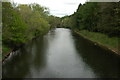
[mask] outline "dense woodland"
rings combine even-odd
[[[108,2],[110,3],[106,2],[86,2],[86,3],[82,5],[83,4],[80,4],[76,12],[73,14],[72,15],[63,17],[63,25],[64,27],[68,27],[76,30],[86,30],[94,32],[97,32],[104,33],[110,36],[119,36],[120,34],[120,2]]]
[[[3,33],[2,39],[3,45],[3,53],[7,52],[9,49],[10,48],[14,48],[19,47],[25,43],[31,40],[36,37],[41,36],[47,33],[51,28],[56,27],[56,25],[61,25],[59,24],[60,18],[53,16],[49,14],[49,9],[45,7],[41,6],[38,4],[28,4],[30,5],[25,4],[21,4],[17,5],[14,3],[7,2],[3,2],[2,5],[2,9],[3,19],[2,17],[3,25],[2,31]]]

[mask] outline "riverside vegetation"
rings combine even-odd
[[[2,5],[2,13],[3,19],[2,17],[3,24],[2,33],[3,31],[2,37],[2,41],[3,45],[2,43],[3,58],[13,49],[17,48],[21,46],[27,42],[39,36],[41,36],[45,34],[52,28],[57,26],[59,21],[60,21],[60,18],[53,16],[49,14],[49,9],[45,7],[38,5],[40,4],[35,4],[37,3],[26,5],[28,4],[20,4],[16,6],[16,4],[9,2],[3,2]]]
[[[3,44],[2,43],[3,49],[2,47],[3,54],[3,58],[5,57],[6,53],[7,53],[13,49],[19,47],[29,41],[36,37],[41,36],[47,33],[51,28],[60,27],[69,28],[83,36],[87,37],[87,38],[106,46],[109,47],[118,52],[119,50],[118,40],[120,40],[120,2],[114,2],[108,3],[104,2],[99,3],[95,2],[86,2],[86,3],[82,5],[82,4],[79,5],[77,10],[74,14],[67,16],[65,16],[61,18],[53,16],[49,14],[49,9],[45,7],[43,7],[38,4],[20,4],[16,6],[14,3],[7,2],[3,2],[2,5],[2,9],[3,19],[2,17],[3,25],[2,32],[3,32],[2,36],[2,40]]]
[[[120,43],[119,45],[120,37],[120,2],[108,2],[110,3],[104,2],[86,2],[86,3],[82,5],[83,4],[80,4],[76,12],[73,12],[75,13],[69,16],[66,16],[61,19],[63,19],[62,23],[64,27],[68,27],[72,29],[72,30],[85,37],[86,37],[86,38],[101,44],[104,46],[105,46],[120,54],[119,52],[120,50]]]

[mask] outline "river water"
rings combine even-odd
[[[98,46],[97,46],[74,33],[71,30],[62,28],[57,28],[50,31],[49,32],[49,33],[42,37],[36,39],[30,42],[22,48],[19,50],[13,53],[11,53],[9,57],[3,63],[3,68],[2,75],[3,73],[3,78],[118,78],[120,75],[120,57],[115,55],[111,52],[107,50],[103,49]]]

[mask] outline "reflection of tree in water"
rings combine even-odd
[[[45,54],[42,53],[44,53],[43,50],[44,52],[43,46],[44,42],[43,44],[43,38],[40,39],[39,37],[38,39],[34,40],[27,45],[25,46],[21,49],[20,50],[20,51],[15,53],[15,55],[14,55],[9,59],[11,60],[7,60],[5,63],[4,65],[3,63],[3,78],[25,78],[29,73],[29,77],[31,72],[30,68],[36,68],[36,70],[37,70],[43,67],[44,64],[45,66],[44,58]]]
[[[33,66],[37,69],[35,70],[39,70],[39,69],[44,67],[46,62],[45,61],[45,56],[46,54],[44,52],[44,44],[43,37],[41,37],[39,38],[34,41],[35,49],[34,55],[35,53],[33,61]]]
[[[45,35],[45,40],[49,41],[53,41],[54,37],[55,39],[56,34],[55,30],[56,31],[54,27],[53,30],[52,28],[46,36]]]
[[[40,70],[40,69],[45,67],[46,63],[46,59],[47,61],[46,56],[46,52],[48,48],[50,42],[49,41],[53,41],[54,37],[55,37],[55,31],[53,28],[48,34],[43,37],[40,37],[35,40],[34,40],[33,44],[35,48],[35,52],[32,52],[36,55],[34,55],[33,66],[37,69],[35,70]],[[51,39],[52,39],[52,40],[51,40]]]
[[[5,63],[3,65],[3,70],[2,68],[3,72],[3,78],[24,78],[30,71],[30,67],[29,69],[30,65],[30,61],[31,57],[29,52],[30,52],[32,51],[27,52],[25,48],[22,48],[17,54],[17,52],[13,54],[13,55],[9,60],[5,61]]]
[[[53,31],[50,31],[50,34],[46,35],[47,37],[46,38],[44,37],[45,38],[41,37],[37,38],[30,42],[22,48],[17,52],[17,51],[13,54],[12,55],[10,58],[11,59],[6,60],[3,65],[3,78],[25,78],[26,76],[30,76],[31,72],[31,67],[32,69],[35,68],[35,70],[38,70],[44,67],[46,63],[45,55],[47,54],[45,54],[46,48],[47,48],[49,44],[48,45],[49,41],[48,43],[49,39],[48,41],[49,38],[53,39],[53,38],[55,35],[54,29]],[[51,37],[52,36],[48,37],[50,35],[52,34],[53,37],[51,38]]]
[[[75,39],[77,40],[75,40],[77,51],[81,54],[79,54],[83,59],[84,62],[91,67],[95,74],[99,76],[97,77],[106,78],[116,78],[120,77],[120,57],[117,56],[113,53],[107,50],[105,50],[99,47],[94,45],[90,42],[88,42],[88,41],[84,39],[79,36],[76,35]]]

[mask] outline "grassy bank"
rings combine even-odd
[[[4,59],[12,50],[12,49],[4,45],[2,47],[2,51],[3,55],[2,53],[2,59]]]
[[[120,54],[119,51],[118,47],[118,43],[119,41],[117,40],[120,40],[120,38],[116,37],[108,37],[107,35],[100,33],[96,32],[92,32],[85,30],[81,30],[83,31],[76,31],[77,33],[86,38],[94,42],[98,43],[98,44],[106,47],[114,52],[118,54]]]

